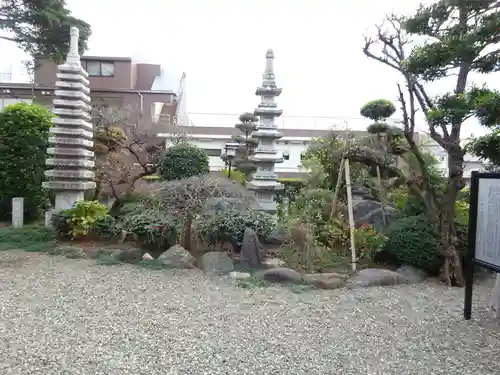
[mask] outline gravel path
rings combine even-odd
[[[207,278],[197,271],[155,271],[129,266],[98,266],[89,261],[60,259],[39,254],[4,252],[0,254],[0,374],[31,375],[83,374],[88,375],[224,374],[349,375],[478,374],[487,375],[499,373],[500,343],[500,323],[487,317],[488,287],[476,288],[475,321],[464,322],[461,315],[463,291],[430,284],[398,287],[294,293],[289,289],[279,287],[243,289],[232,286],[227,280]]]

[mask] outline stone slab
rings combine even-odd
[[[84,119],[84,120],[89,121],[92,119],[90,115],[87,111],[80,109],[59,108],[55,108],[51,111],[54,115],[61,116],[66,116]]]
[[[87,179],[91,180],[95,177],[95,173],[91,171],[87,170],[81,170],[75,169],[69,170],[55,169],[53,170],[49,170],[45,171],[45,176],[49,178],[58,179]]]
[[[74,167],[85,168],[90,169],[95,167],[95,163],[93,160],[77,159],[54,158],[50,158],[46,159],[46,166],[61,167]]]
[[[80,147],[91,148],[94,146],[94,142],[90,140],[86,139],[78,138],[72,138],[56,136],[57,137],[49,137],[49,144],[58,145],[56,144],[67,145],[78,146]]]
[[[81,128],[86,129],[90,131],[93,131],[93,124],[90,122],[80,119],[62,118],[56,117],[52,119],[52,124],[58,126],[64,127],[64,126],[76,128]]]
[[[85,182],[71,181],[47,181],[42,183],[43,187],[48,189],[62,191],[82,191],[94,189],[96,185],[96,183],[92,181]]]
[[[93,158],[94,156],[94,152],[86,149],[80,148],[73,148],[55,147],[51,147],[47,149],[47,154],[50,155],[72,156],[76,157]]]
[[[54,93],[55,96],[61,98],[59,99],[66,98],[78,99],[88,103],[92,102],[90,96],[84,93],[79,91],[59,90],[55,90]]]
[[[55,126],[55,127],[50,128],[49,132],[52,134],[60,136],[68,136],[79,137],[87,139],[93,139],[93,132],[84,129],[78,128],[71,128]],[[50,139],[49,137],[49,141],[50,143]]]
[[[67,72],[71,74],[77,74],[87,78],[89,77],[89,74],[85,71],[80,62],[76,63],[78,64],[67,63],[63,63],[65,64],[58,65],[58,70],[61,72]]]
[[[88,86],[90,85],[90,81],[80,74],[77,74],[60,72],[56,74],[56,78],[59,80],[63,80],[76,81],[80,82]]]

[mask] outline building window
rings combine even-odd
[[[112,77],[115,75],[115,67],[113,62],[106,61],[88,60],[82,61],[82,65],[87,72],[88,72],[89,76],[93,76]]]
[[[219,149],[204,149],[204,150],[207,154],[210,158],[210,156],[215,157],[220,157],[221,155],[221,150]]]

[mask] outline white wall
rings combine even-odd
[[[15,104],[19,102],[31,103],[31,99],[23,99],[5,98],[0,98],[0,110],[1,110],[9,105]]]
[[[308,138],[298,137],[288,137],[280,140],[276,147],[279,154],[283,153],[286,150],[289,154],[289,160],[286,160],[282,163],[274,165],[277,172],[284,172],[297,173],[303,171],[300,167],[301,163],[301,155],[307,148]],[[230,136],[209,136],[211,135],[201,136],[196,136],[189,136],[189,142],[201,148],[205,149],[209,153],[219,151],[219,154],[223,152],[224,146],[227,142],[231,142]],[[220,156],[209,156],[210,169],[213,171],[224,169],[225,165]],[[169,144],[167,140],[167,146]]]
[[[440,168],[447,177],[448,174],[448,157],[446,151],[442,147],[437,144],[433,142],[430,142],[423,147],[435,156],[439,163]],[[472,171],[484,171],[485,167],[484,162],[475,157],[471,155],[467,154],[464,158],[464,178],[469,179]]]

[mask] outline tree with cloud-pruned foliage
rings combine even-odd
[[[251,113],[247,112],[239,115],[239,122],[234,126],[243,133],[232,137],[233,141],[239,144],[232,162],[234,169],[240,172],[245,176],[245,180],[248,181],[257,168],[255,163],[251,161],[251,157],[254,153],[256,146],[257,148],[258,141],[251,137],[252,132],[256,130],[257,126],[258,118]],[[223,160],[227,161],[227,155],[222,155]]]
[[[366,38],[363,50],[366,56],[395,70],[401,74],[403,85],[398,84],[398,95],[402,110],[404,134],[409,150],[417,157],[420,180],[413,179],[412,189],[422,197],[429,217],[437,234],[444,256],[443,275],[449,284],[463,285],[462,258],[457,246],[458,241],[455,223],[455,203],[458,193],[466,184],[463,177],[465,149],[461,145],[461,131],[467,119],[474,117],[483,125],[494,123],[498,94],[484,86],[472,86],[469,75],[474,72],[488,74],[500,71],[500,51],[497,44],[500,40],[500,3],[496,0],[442,0],[426,6],[421,5],[411,17],[392,15],[387,17],[384,24],[378,27],[374,38]],[[431,186],[425,168],[425,161],[418,149],[414,135],[417,110],[423,111],[431,138],[447,152],[449,173],[444,194],[439,197]],[[453,84],[445,94],[432,97],[429,93],[427,84],[448,77],[453,77]],[[419,43],[417,37],[421,40],[422,36],[427,38],[426,43]]]

